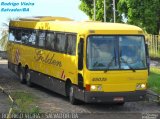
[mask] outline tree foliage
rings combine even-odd
[[[2,23],[2,25],[4,29],[3,31],[2,29],[1,35],[0,42],[0,46],[5,52],[7,50],[8,36],[8,30],[5,29],[9,29],[9,23],[11,20],[15,20],[19,18],[18,17],[16,18],[8,18],[7,22]]]
[[[118,5],[118,10],[120,13],[125,15],[125,17],[129,20],[127,21],[129,24],[133,24],[138,26],[142,28],[149,33],[154,34],[158,34],[160,29],[160,0],[119,0]]]
[[[8,30],[5,29],[8,29],[9,26],[8,23],[2,23],[3,28],[1,28],[5,30],[2,30],[1,35],[0,42],[0,46],[2,49],[2,50],[6,51],[7,50],[8,36]]]
[[[2,36],[0,39],[0,47],[4,50],[6,51],[7,47],[8,39],[8,31],[7,30],[3,30],[1,34]]]
[[[94,18],[94,8],[93,1],[95,0],[80,0],[81,2],[81,3],[79,7],[80,9],[86,13],[87,16],[88,14],[89,18],[93,20]],[[104,21],[104,0],[96,0],[96,20],[99,21]],[[106,21],[109,22],[113,22],[113,6],[112,2],[113,4],[112,0],[106,0]],[[117,11],[116,13],[116,17],[117,21],[116,19],[117,22],[121,22],[121,18],[122,20],[121,16]],[[116,6],[117,4],[119,0],[116,0]]]
[[[147,32],[153,34],[158,34],[160,31],[160,0],[115,0],[116,2],[116,10],[117,8],[116,15],[116,22],[121,22],[125,20],[127,20],[127,23],[131,24],[136,25],[142,28]],[[93,0],[79,0],[81,1],[80,8],[83,11],[93,20],[94,15],[94,11]],[[104,10],[104,6],[103,4],[104,0],[96,0],[96,11],[97,9],[96,16],[96,20],[101,21],[103,21]],[[107,22],[113,22],[113,13],[112,4],[113,0],[106,0],[106,8],[107,18]]]

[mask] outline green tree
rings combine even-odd
[[[138,26],[142,28],[149,33],[154,34],[159,34],[160,30],[160,0],[119,0],[118,5],[118,11],[125,16],[128,20],[127,22],[130,24],[133,24]]]
[[[80,6],[79,7],[81,10],[85,12],[88,17],[89,15],[89,18],[93,20],[94,18],[94,6],[93,1],[95,0],[80,0],[81,2]],[[96,20],[99,21],[104,21],[104,0],[96,0]],[[113,9],[112,0],[106,0],[106,18],[107,22],[113,22]],[[116,12],[116,22],[121,22],[122,19],[121,14],[118,13],[120,12]],[[119,0],[116,0],[116,6],[117,8],[117,4]]]
[[[8,38],[8,30],[7,30],[9,27],[9,23],[11,20],[15,20],[19,18],[10,18],[6,21],[9,21],[5,23],[2,23],[3,28],[2,29],[4,28],[4,30],[2,30],[1,35],[0,42],[0,46],[5,52],[7,48]]]
[[[1,33],[2,38],[1,36],[0,41],[0,47],[3,49],[1,50],[6,50],[7,49],[8,35],[8,31],[7,30],[3,30]]]
[[[117,8],[116,15],[116,22],[120,22],[128,20],[127,21],[127,23],[131,24],[136,25],[142,28],[147,32],[151,34],[160,34],[160,0],[115,0],[116,2],[116,10]],[[94,16],[94,11],[93,0],[79,0],[81,1],[80,8],[83,11],[93,20]],[[103,4],[104,0],[96,0],[96,11],[97,9],[96,16],[96,20],[101,21],[103,21],[104,17],[103,19],[104,12],[103,14],[104,5]],[[107,8],[106,7],[107,18],[107,22],[113,22],[113,13],[112,4],[113,0],[106,0],[106,4]]]

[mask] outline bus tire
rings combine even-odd
[[[120,103],[115,103],[117,104],[115,105],[122,106],[126,103],[124,102],[118,102]]]
[[[74,93],[74,88],[72,84],[69,88],[69,100],[72,105],[76,105],[77,103],[77,99],[75,99],[74,95],[75,91]]]
[[[29,69],[27,69],[25,76],[27,86],[32,87],[31,76]]]
[[[20,82],[20,83],[24,84],[25,82],[24,73],[23,72],[23,68],[20,66],[18,70],[18,75]]]

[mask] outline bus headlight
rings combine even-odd
[[[100,85],[91,85],[91,91],[102,91],[102,86]]]
[[[96,86],[95,85],[91,85],[91,90],[95,90],[96,88]]]
[[[144,83],[140,84],[137,84],[136,89],[139,89],[137,90],[141,89],[145,89],[146,88],[146,84],[142,84]]]
[[[146,85],[145,84],[141,84],[141,88],[146,88]]]

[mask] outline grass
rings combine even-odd
[[[153,90],[154,91],[159,94],[160,94],[160,69],[153,67],[152,66],[150,75],[148,79],[148,83],[149,89]]]
[[[41,111],[40,110],[38,106],[36,106],[35,102],[37,101],[37,97],[35,97],[32,93],[26,92],[16,92],[12,94],[13,99],[15,100],[16,106],[14,106],[13,111],[13,113],[24,113],[37,114]]]

